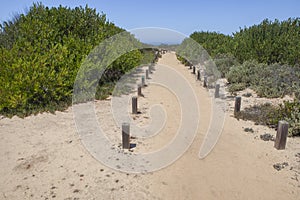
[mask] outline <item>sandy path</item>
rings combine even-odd
[[[211,99],[208,92],[204,89],[187,68],[180,64],[173,53],[167,53],[159,60],[159,64],[167,65],[178,71],[188,80],[195,91],[199,102],[200,122],[196,137],[192,145],[182,157],[170,166],[155,172],[143,174],[129,174],[116,171],[106,167],[91,156],[82,144],[76,130],[71,107],[64,112],[58,112],[54,115],[45,113],[21,119],[15,117],[11,119],[0,119],[0,174],[1,178],[0,189],[0,199],[143,199],[299,199],[300,194],[299,173],[299,159],[294,155],[300,152],[300,145],[299,138],[289,138],[286,151],[278,151],[273,148],[273,142],[265,142],[259,139],[259,135],[267,132],[274,135],[274,131],[262,126],[256,126],[250,122],[238,121],[231,117],[233,101],[231,99],[227,100],[229,106],[226,114],[225,123],[221,137],[212,152],[203,161],[198,158],[199,150],[209,125],[211,114]],[[135,117],[135,121],[146,125],[149,121],[148,107],[154,104],[162,104],[169,115],[162,133],[149,139],[136,139],[132,141],[138,145],[133,151],[137,153],[151,151],[163,146],[174,136],[174,132],[178,127],[180,111],[176,97],[162,87],[151,84],[143,90],[146,98],[139,98],[139,108],[142,114]],[[120,128],[115,125],[111,114],[110,101],[95,101],[97,115],[99,120],[105,121],[106,126],[103,127],[110,137],[110,139],[117,147],[121,141],[120,134]],[[279,171],[273,168],[274,163],[288,162],[289,166]],[[245,127],[253,128],[255,133],[247,133],[243,131]],[[158,69],[151,77],[159,73]]]
[[[201,120],[202,124],[198,131],[198,135],[188,152],[173,165],[161,171],[157,172],[158,181],[162,183],[157,185],[156,192],[161,194],[163,199],[279,199],[283,198],[294,199],[298,199],[300,190],[299,182],[295,180],[291,179],[297,173],[289,168],[279,172],[273,169],[273,164],[290,160],[299,171],[299,163],[296,162],[295,154],[300,150],[299,140],[288,139],[288,149],[284,151],[278,151],[273,148],[273,142],[265,142],[260,140],[254,135],[248,134],[243,131],[244,127],[253,127],[255,134],[262,134],[266,132],[273,133],[274,131],[262,126],[255,126],[250,122],[238,121],[230,116],[232,112],[230,106],[225,121],[225,125],[219,142],[209,156],[202,160],[197,159],[200,146],[203,141],[203,137],[206,132],[210,114],[210,101],[207,93],[194,78],[188,69],[177,63],[173,54],[166,54],[158,63],[168,64],[172,66],[190,80],[192,85],[197,92],[200,103]],[[229,99],[228,104],[234,104]]]

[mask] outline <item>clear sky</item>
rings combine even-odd
[[[300,17],[300,0],[249,0],[245,1],[241,0],[39,0],[48,7],[61,5],[71,7],[88,4],[89,7],[96,8],[98,12],[102,12],[106,14],[108,19],[124,29],[131,29],[145,27],[159,27],[166,28],[178,31],[186,35],[190,35],[193,31],[214,31],[226,34],[232,34],[245,26],[249,26],[260,23],[263,19],[267,18],[273,20],[276,18],[280,20],[284,20],[290,17]],[[22,13],[36,1],[30,0],[1,0],[0,17],[1,22],[8,20],[16,13]]]

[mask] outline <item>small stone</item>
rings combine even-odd
[[[274,136],[268,133],[264,133],[266,134],[260,135],[260,139],[262,139],[264,141],[275,141]]]
[[[77,189],[76,189],[72,192],[75,193],[77,193],[81,190]]]
[[[273,165],[274,169],[277,169],[275,170],[280,171],[282,168],[280,163],[275,164]]]
[[[244,128],[244,131],[247,132],[254,133],[254,130],[251,128]]]
[[[274,168],[278,171],[279,171],[288,166],[289,164],[286,162],[282,162],[284,163],[277,163],[273,165]]]

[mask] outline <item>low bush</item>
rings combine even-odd
[[[300,101],[296,100],[293,102],[289,102],[285,101],[282,105],[276,106],[266,103],[267,104],[253,106],[246,108],[242,111],[238,113],[236,113],[235,117],[239,119],[248,120],[255,122],[257,124],[266,125],[273,128],[277,128],[278,123],[280,120],[284,120],[288,122],[289,124],[289,136],[300,136]]]
[[[221,78],[225,78],[226,73],[229,72],[231,67],[239,64],[236,59],[235,59],[233,55],[229,54],[218,54],[214,59],[215,65],[216,63],[217,68],[221,73]]]
[[[247,61],[240,65],[236,65],[230,68],[229,72],[225,75],[229,83],[229,90],[231,93],[242,90],[248,87],[252,89],[257,92],[258,96],[270,98],[283,97],[286,95],[295,95],[297,99],[299,99],[300,83],[300,68],[296,67],[292,67],[287,65],[281,65],[277,63],[269,65],[263,64],[256,61]]]
[[[284,105],[281,106],[279,111],[280,111],[284,118],[282,118],[288,122],[289,122],[289,135],[292,136],[300,136],[300,101],[298,100],[297,100],[293,102],[284,102]]]
[[[266,104],[251,106],[252,107],[248,107],[243,110],[242,111],[235,114],[235,117],[239,119],[248,120],[255,122],[256,124],[265,125],[272,127],[275,127],[278,122],[278,120],[283,119],[283,117],[281,113],[279,111],[279,107],[276,107],[270,104],[266,103]]]
[[[188,60],[181,56],[177,54],[176,53],[177,58],[183,65],[187,66],[191,66],[192,65]]]
[[[251,87],[257,92],[259,96],[263,97],[274,98],[279,97],[283,97],[286,95],[295,95],[300,89],[300,72],[299,68],[286,65],[281,65],[277,63],[276,64],[266,65],[263,69],[259,70],[255,76],[260,78],[254,82],[253,82]]]

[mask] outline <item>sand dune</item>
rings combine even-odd
[[[162,130],[156,135],[150,138],[135,138],[131,141],[136,144],[131,153],[139,154],[154,151],[163,147],[175,137],[181,121],[181,114],[180,103],[174,94],[164,87],[151,83],[156,77],[161,76],[173,79],[160,69],[160,65],[169,66],[187,80],[194,91],[198,102],[199,120],[197,134],[190,147],[178,160],[170,165],[157,171],[146,173],[127,173],[112,169],[99,162],[83,145],[83,139],[77,134],[72,107],[64,112],[56,112],[55,115],[46,113],[21,119],[17,117],[0,119],[0,174],[1,178],[0,189],[0,199],[164,199],[264,199],[299,199],[300,193],[300,138],[288,138],[286,150],[279,151],[273,148],[273,141],[262,141],[259,136],[265,133],[275,135],[275,131],[266,127],[233,118],[233,98],[224,99],[227,107],[223,108],[225,119],[221,135],[214,149],[203,159],[199,159],[200,148],[210,127],[211,119],[213,115],[212,106],[215,103],[210,92],[203,88],[188,68],[179,63],[174,53],[167,53],[159,60],[154,73],[149,75],[153,78],[147,81],[148,87],[143,88],[144,97],[139,97],[139,108],[141,114],[134,116],[132,120],[139,125],[144,126],[151,122],[150,107],[154,105],[161,105],[168,116]],[[112,114],[111,100],[95,101],[95,110],[98,120],[103,124],[102,128],[115,148],[119,148],[121,141],[121,132],[120,127],[116,125]],[[274,163],[288,163],[284,168],[278,171],[273,167]],[[254,133],[245,132],[243,128],[252,128]],[[126,108],[130,110],[130,101]]]

